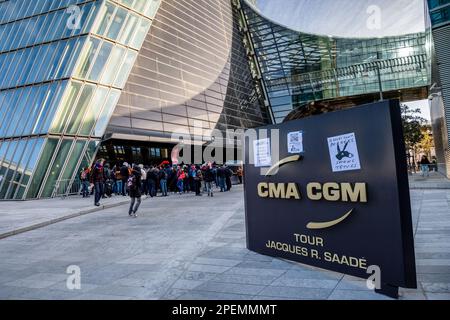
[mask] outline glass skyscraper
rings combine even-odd
[[[450,0],[428,0],[431,19],[433,27],[433,33],[435,48],[435,52],[437,63],[436,69],[435,86],[438,88],[430,97],[431,110],[434,138],[435,136],[437,161],[441,172],[446,172],[450,179]]]
[[[52,196],[57,183],[74,178],[79,167],[90,165],[115,106],[161,1],[119,0],[113,1],[57,0],[9,0],[0,2],[0,71],[2,75],[0,82],[0,144],[0,199],[15,199],[48,197]]]
[[[303,33],[289,29],[263,16],[245,1],[241,1],[249,35],[254,49],[254,55],[259,64],[263,80],[274,116],[277,123],[282,122],[291,112],[312,101],[325,100],[376,93],[381,90],[386,92],[407,89],[428,87],[431,81],[431,59],[432,39],[431,30],[420,33],[380,38],[341,38]]]

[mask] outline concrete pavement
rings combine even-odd
[[[364,280],[261,255],[248,251],[245,246],[244,206],[242,188],[238,186],[228,193],[216,193],[214,198],[185,195],[172,195],[167,198],[155,198],[144,201],[137,219],[128,218],[126,204],[87,215],[81,216],[0,240],[0,299],[254,299],[389,299],[367,289]],[[419,285],[418,290],[402,290],[402,299],[450,299],[450,190],[427,190],[411,190],[416,247],[417,266]],[[68,290],[66,285],[67,277],[66,270],[69,265],[79,266],[81,270],[81,290]]]
[[[34,201],[2,201],[0,208],[0,239],[46,226],[79,216],[125,204],[129,202],[129,197],[118,196],[101,200],[101,206],[97,207],[93,206],[94,197],[85,198],[74,196],[75,197],[48,199]]]

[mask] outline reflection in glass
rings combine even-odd
[[[41,197],[51,197],[55,189],[56,183],[62,171],[65,162],[67,158],[73,141],[71,140],[63,140],[54,161],[52,166],[48,173],[47,181],[46,181]]]
[[[50,162],[55,150],[58,143],[58,139],[48,139],[46,143],[42,153],[38,164],[34,173],[31,183],[27,192],[26,198],[29,199],[37,198],[42,181],[49,167]]]

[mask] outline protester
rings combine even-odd
[[[204,175],[204,179],[206,187],[206,191],[208,195],[208,196],[213,197],[213,183],[215,180],[213,170],[210,165],[208,165],[205,170]]]
[[[104,174],[103,160],[101,159],[94,164],[91,177],[91,181],[94,185],[95,193],[95,203],[94,201],[95,206],[100,206],[100,200],[102,197],[104,193],[105,173]]]
[[[423,178],[424,177],[426,176],[429,177],[429,167],[431,163],[430,162],[427,156],[423,155],[420,161],[420,165]]]
[[[129,176],[129,164],[126,162],[124,162],[123,165],[120,170],[120,175],[122,182],[122,187],[121,194],[124,196],[126,196],[126,184],[128,180]]]
[[[243,168],[241,167],[240,166],[237,170],[237,176],[239,180],[239,184],[242,184],[243,180]]]
[[[225,192],[226,190],[225,181],[226,183],[226,175],[225,168],[222,166],[220,166],[217,170],[218,181],[220,190],[220,192]]]
[[[129,211],[129,216],[137,218],[137,211],[141,203],[141,199],[142,193],[141,194],[142,182],[142,171],[140,166],[134,166],[128,179],[127,184],[129,194],[131,201]]]
[[[158,176],[160,183],[161,192],[163,197],[164,197],[168,196],[167,183],[167,173],[165,169],[161,167],[159,171],[159,176]]]
[[[194,172],[195,170],[195,178],[194,176],[195,188],[196,196],[202,196],[201,191],[201,183],[203,179],[202,174],[202,172],[199,166],[196,166]]]
[[[225,173],[226,191],[230,191],[230,190],[232,186],[231,178],[233,174],[232,170],[226,166],[224,166]]]
[[[90,171],[89,167],[86,167],[80,172],[81,188],[82,186],[81,193],[83,197],[84,198],[89,197],[90,176]]]
[[[177,187],[180,195],[181,194],[184,192],[184,180],[186,177],[184,170],[180,167],[178,170],[177,175]]]

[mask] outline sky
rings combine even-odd
[[[427,24],[425,0],[256,0],[257,6],[261,14],[273,21],[298,31],[315,34],[342,37],[373,37],[392,36],[412,33],[423,32]]]
[[[404,104],[408,105],[411,109],[415,109],[419,108],[421,111],[421,116],[430,122],[431,120],[430,112],[429,101],[427,100],[419,100],[421,101],[416,101],[404,103]]]

